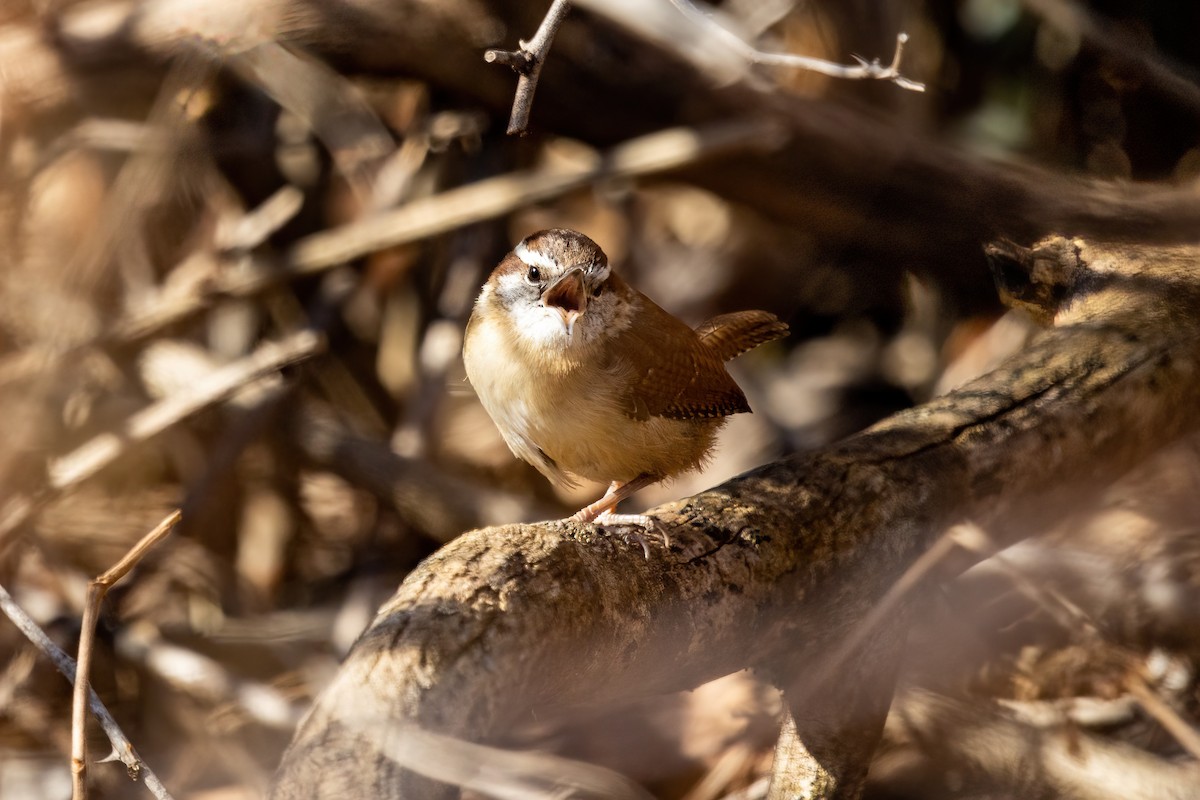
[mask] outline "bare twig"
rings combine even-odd
[[[156,775],[138,755],[132,743],[124,733],[94,691],[89,688],[87,692],[89,708],[99,721],[113,748],[112,757],[124,763],[131,780],[142,780],[158,800],[173,800]],[[0,609],[41,653],[46,656],[69,681],[73,681],[76,670],[75,661],[55,644],[36,623],[16,602],[4,587],[0,585]]]
[[[148,551],[166,536],[180,521],[181,513],[177,508],[136,544],[111,568],[90,582],[83,617],[75,673],[72,709],[72,749],[71,756],[72,794],[73,800],[84,800],[88,797],[86,778],[86,711],[90,685],[89,675],[99,610],[108,589],[135,567]]]
[[[857,65],[844,65],[822,59],[789,53],[764,52],[749,45],[739,36],[725,27],[716,19],[700,11],[688,0],[669,0],[693,24],[708,28],[712,34],[749,62],[764,65],[806,70],[837,78],[856,80],[887,80],[908,91],[925,92],[925,85],[903,77],[900,72],[903,49],[908,40],[908,35],[902,32],[897,35],[896,46],[891,63],[885,68],[877,58],[869,62],[858,56],[853,56]]]
[[[558,29],[570,8],[569,0],[554,0],[532,40],[519,42],[519,51],[509,51],[490,49],[483,55],[486,62],[507,65],[519,73],[519,78],[507,132],[510,135],[522,135],[526,133],[534,96],[541,70]]]

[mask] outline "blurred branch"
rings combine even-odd
[[[317,780],[350,792],[386,789],[386,796],[438,796],[434,789],[373,752],[338,719],[358,708],[441,733],[487,741],[542,710],[611,704],[620,698],[686,689],[747,666],[765,671],[779,685],[790,686],[843,639],[951,524],[973,518],[1000,545],[1025,537],[1095,497],[1116,476],[1199,424],[1200,387],[1193,378],[1200,366],[1200,288],[1193,272],[1197,249],[1108,245],[1053,238],[1032,249],[1011,247],[993,256],[1010,296],[1041,297],[1058,309],[1057,324],[997,369],[957,391],[895,416],[832,447],[762,467],[709,491],[659,508],[652,514],[681,546],[646,560],[639,549],[592,526],[550,523],[483,530],[460,537],[417,568],[378,614],[297,734],[276,778],[275,800],[318,797]],[[819,742],[801,738],[799,758],[818,758],[829,742],[878,722],[844,717],[833,702],[817,704]],[[825,696],[861,695],[852,708],[872,708],[888,684],[857,686],[841,673]],[[886,637],[903,635],[903,624],[882,631],[877,669],[886,678]],[[838,767],[848,786],[866,766],[861,760]],[[1044,281],[1059,287],[1054,293],[1035,291]]]
[[[948,571],[973,549],[975,526],[956,524],[913,561],[864,616],[854,622],[845,636],[816,657],[788,683],[784,693],[789,709],[776,746],[769,800],[784,800],[795,797],[853,797],[862,791],[867,769],[885,721],[895,678],[894,672],[906,639],[894,633],[903,629],[904,609],[932,577]],[[854,682],[838,681],[838,677],[853,668],[858,676]],[[850,730],[842,730],[837,725],[844,717],[858,721]]]
[[[216,245],[223,253],[237,253],[248,252],[265,242],[270,236],[292,220],[302,207],[304,199],[303,191],[290,184],[282,187],[274,192],[256,208],[252,209],[223,225],[216,236]]]
[[[519,76],[507,133],[513,135],[526,133],[534,96],[540,74],[557,30],[570,8],[570,3],[566,0],[553,1],[534,37],[529,43],[521,41],[517,52],[492,49],[485,52],[484,58],[486,62],[503,64],[514,69]]]
[[[299,241],[288,254],[286,271],[291,275],[314,273],[377,250],[422,239],[501,215],[600,181],[626,179],[666,172],[736,153],[769,149],[780,144],[776,125],[758,118],[691,128],[684,127],[662,130],[618,145],[596,159],[541,167],[482,180],[343,225],[310,235]]]
[[[1195,762],[1178,762],[1159,757],[1123,743],[1109,741],[1089,733],[1062,726],[1048,729],[1025,723],[989,704],[961,702],[915,689],[907,693],[897,712],[909,734],[917,741],[920,749],[947,760],[970,774],[982,774],[999,786],[1006,786],[1023,796],[1077,797],[1092,800],[1183,800],[1194,797],[1200,774]]]
[[[1090,10],[1071,0],[1023,0],[1024,7],[1061,33],[1096,51],[1123,73],[1144,79],[1150,88],[1195,117],[1200,118],[1200,88],[1193,79],[1181,74],[1186,68],[1170,61],[1154,51],[1149,42],[1123,37],[1112,25]]]
[[[35,497],[16,497],[9,501],[0,520],[0,541],[22,525],[48,501],[97,473],[131,447],[161,433],[172,426],[212,405],[223,401],[256,380],[318,353],[325,347],[324,337],[312,330],[300,330],[277,342],[267,342],[245,357],[218,369],[187,391],[170,396],[139,411],[128,418],[120,431],[101,433],[50,464],[48,486]]]
[[[299,720],[300,710],[274,687],[240,677],[223,664],[207,656],[164,640],[150,625],[144,625],[119,633],[116,643],[117,650],[121,655],[142,666],[176,690],[187,693],[211,705],[230,703],[256,723],[271,730],[292,731]]]
[[[312,330],[300,330],[276,342],[266,342],[245,357],[220,368],[192,387],[190,391],[175,394],[132,415],[119,433],[103,433],[53,462],[49,470],[51,491],[60,492],[93,475],[114,460],[130,446],[148,439],[204,409],[227,399],[256,380],[297,362],[310,358],[325,349],[325,341],[322,335]]]
[[[737,152],[764,150],[778,142],[776,126],[760,120],[730,123],[718,123],[695,130],[681,128],[657,132],[619,145],[593,162],[547,166],[486,179],[367,216],[350,223],[308,235],[297,242],[279,266],[272,268],[257,262],[257,269],[223,273],[209,286],[183,296],[164,297],[160,303],[139,310],[117,321],[101,338],[106,342],[138,341],[205,310],[222,298],[248,298],[300,277],[320,273],[351,260],[385,248],[418,241],[508,213],[524,206],[554,198],[597,181],[635,177],[663,172]]]
[[[670,74],[671,80],[631,82],[584,53],[562,48],[554,56],[563,64],[539,80],[540,114],[552,130],[602,147],[671,125],[702,125],[769,114],[791,136],[784,148],[743,153],[715,164],[681,165],[679,176],[782,221],[801,224],[815,233],[877,258],[882,272],[917,268],[937,274],[949,287],[968,292],[979,243],[1001,235],[1028,240],[1056,230],[1164,242],[1187,241],[1200,224],[1200,198],[1193,189],[1080,180],[1037,167],[991,162],[881,120],[874,114],[755,85],[746,61],[706,26],[686,25],[669,1],[585,0],[576,2],[644,41],[631,43],[625,34],[581,17],[590,37],[634,51],[640,74]],[[140,4],[88,4],[63,11],[60,39],[48,43],[36,30],[15,30],[0,40],[0,61],[30,65],[9,77],[0,91],[16,104],[47,115],[76,96],[76,83],[92,63],[141,58],[149,66],[197,44],[231,54],[274,39],[369,74],[409,74],[507,113],[513,98],[501,75],[477,58],[479,31],[493,24],[526,25],[517,4],[492,6],[477,27],[443,4],[362,0],[351,15],[300,0],[210,0],[202,13],[182,13],[176,0],[153,0]],[[871,218],[871,236],[863,236],[862,218]],[[582,85],[588,88],[586,109],[579,102]]]
[[[94,691],[90,687],[87,691],[89,708],[99,721],[113,748],[113,756],[125,764],[131,780],[142,780],[158,800],[173,800],[153,770],[140,759],[133,745]],[[74,681],[76,673],[76,662],[56,645],[16,602],[4,587],[0,585],[0,609],[41,653],[51,660],[62,675],[69,681]]]
[[[402,519],[416,529],[441,542],[449,542],[464,530],[512,517],[523,504],[514,499],[442,473],[426,460],[404,458],[393,451],[385,441],[355,434],[338,421],[330,411],[310,402],[299,406],[289,419],[290,437],[306,459],[338,475],[353,485],[363,488],[386,502],[399,513]]]
[[[1160,696],[1139,673],[1133,672],[1126,677],[1126,686],[1143,710],[1167,731],[1193,759],[1200,760],[1200,733]]]
[[[96,628],[100,607],[109,589],[139,563],[146,553],[171,532],[181,518],[181,511],[175,510],[136,544],[112,567],[89,583],[86,604],[84,609],[75,671],[72,710],[71,768],[72,780],[72,800],[85,800],[88,796],[87,781],[86,716],[90,687],[90,671]]]
[[[228,60],[233,70],[261,88],[283,107],[298,117],[326,147],[334,163],[365,207],[372,200],[375,174],[382,162],[395,148],[394,140],[386,127],[360,93],[350,82],[323,63],[283,47],[275,42],[264,42],[254,47],[230,56]]]
[[[1108,728],[1129,723],[1136,718],[1137,705],[1133,697],[1125,695],[1112,699],[1085,696],[1041,701],[1020,701],[1001,699],[997,700],[998,705],[1011,712],[1022,723],[1044,728],[1059,728],[1068,723],[1086,728]]]
[[[1021,591],[1038,603],[1065,632],[1107,642],[1128,663],[1123,681],[1124,687],[1150,717],[1156,720],[1193,758],[1200,759],[1200,734],[1190,725],[1157,693],[1144,676],[1144,670],[1137,657],[1118,643],[1108,641],[1103,628],[1088,612],[1053,588],[1047,589],[1033,580],[1015,565],[1010,563],[1002,552],[990,558],[993,567],[1009,577]],[[996,551],[980,530],[974,538],[981,539],[989,551]]]
[[[360,717],[352,713],[342,719],[347,726],[366,739],[374,749],[396,764],[436,780],[465,788],[499,800],[557,800],[564,797],[603,800],[654,800],[654,796],[634,781],[609,769],[545,753],[508,751],[426,731],[411,725],[399,725],[385,714]],[[335,783],[330,783],[331,796],[340,796]]]

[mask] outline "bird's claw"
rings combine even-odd
[[[664,547],[669,550],[670,546],[670,540],[667,532],[657,520],[651,516],[640,514],[618,514],[611,511],[605,511],[595,518],[594,523],[604,528],[622,528],[635,529],[625,532],[625,536],[641,545],[646,559],[650,559],[650,550],[648,542],[642,532],[636,529],[653,531],[662,537]]]

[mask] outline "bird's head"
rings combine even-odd
[[[481,296],[481,304],[505,314],[517,338],[530,347],[554,351],[582,347],[595,342],[614,332],[614,326],[621,324],[618,291],[622,286],[611,272],[606,255],[595,242],[583,234],[567,229],[549,229],[532,234],[520,242],[495,268]]]

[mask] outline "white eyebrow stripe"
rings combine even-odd
[[[516,247],[514,251],[518,258],[528,266],[551,270],[557,269],[559,265],[553,258],[545,254],[529,250],[524,241],[521,241]]]

